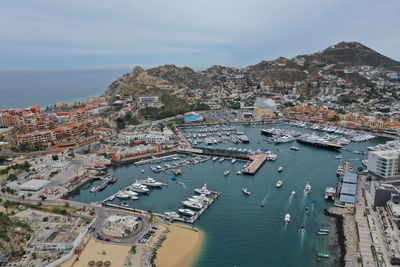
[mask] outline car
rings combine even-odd
[[[148,233],[150,234],[154,234],[156,232],[153,230],[149,230]]]
[[[121,243],[121,240],[117,239],[113,241],[117,242],[115,243]]]
[[[154,226],[151,228],[154,230],[158,230],[158,228]]]
[[[103,240],[107,241],[111,241],[111,239],[110,238],[106,238]]]
[[[100,236],[98,236],[99,241],[100,240],[104,240],[104,237]]]

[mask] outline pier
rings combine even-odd
[[[221,192],[211,191],[213,195],[211,199],[205,204],[203,208],[199,210],[195,216],[188,218],[181,217],[177,218],[173,218],[173,220],[192,224],[210,207],[219,196],[220,196]],[[105,202],[103,202],[103,206],[115,208],[117,209],[130,211],[139,213],[143,215],[148,215],[151,214],[147,211],[142,210],[134,208],[122,206]],[[169,217],[163,214],[155,213],[153,211],[152,215],[165,219],[169,219]]]
[[[260,154],[256,155],[251,155],[250,158],[252,161],[248,167],[243,170],[243,173],[248,174],[254,175],[258,170],[265,162],[267,160],[268,156],[267,154]]]

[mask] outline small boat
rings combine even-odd
[[[247,195],[250,195],[252,193],[247,189],[249,188],[243,187],[242,190],[243,193]]]
[[[144,169],[143,170],[142,168],[141,173],[144,173]]]
[[[121,206],[125,207],[129,207],[130,206],[126,203],[122,203]]]
[[[295,195],[295,191],[292,191],[291,194],[291,196],[294,196]]]
[[[298,147],[294,146],[293,146],[289,149],[296,151],[300,150],[299,149]]]
[[[224,172],[224,176],[226,176],[231,172],[229,170],[225,170]]]
[[[217,157],[213,157],[212,160],[215,161],[219,158]]]
[[[223,158],[222,156],[219,160],[219,162],[221,162],[225,160],[224,156]]]
[[[197,214],[198,213],[189,209],[178,209],[179,212],[185,215],[189,216],[193,216]]]
[[[283,167],[279,167],[278,170],[278,172],[282,172],[283,171]]]
[[[301,229],[305,229],[305,224],[302,224],[301,227]]]
[[[237,173],[237,175],[241,175],[243,173],[239,170]]]
[[[279,180],[278,180],[276,184],[277,189],[278,188],[282,187],[283,183],[283,181]]]
[[[174,175],[172,175],[171,178],[171,180],[176,180],[176,176]]]
[[[319,257],[323,257],[326,258],[330,257],[330,255],[325,253],[317,253],[318,258]]]
[[[234,158],[233,158],[231,161],[231,163],[234,163],[238,160]]]
[[[311,186],[309,182],[307,182],[305,187],[304,190],[304,194],[308,194],[311,190]]]
[[[115,195],[113,195],[109,197],[108,200],[111,201],[115,199]]]
[[[276,146],[276,150],[279,150],[281,148],[277,147]]]
[[[329,229],[319,229],[320,232],[329,232]]]
[[[331,226],[331,224],[329,223],[326,223],[322,224],[322,226]]]
[[[131,200],[138,200],[140,198],[137,196],[131,196],[131,198],[130,196]]]
[[[305,209],[305,213],[308,214],[309,212],[309,208],[307,206]]]
[[[326,232],[317,232],[317,235],[328,235],[328,233]]]
[[[290,214],[286,214],[284,220],[287,224],[288,223],[290,222]]]
[[[337,159],[343,159],[343,156],[342,155],[338,155],[334,158]]]
[[[263,207],[265,204],[265,200],[263,200],[260,202],[260,206]]]

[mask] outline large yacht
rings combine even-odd
[[[304,193],[307,194],[311,191],[311,186],[309,182],[307,182],[305,188],[304,189]]]
[[[194,216],[198,213],[189,209],[178,209],[179,212],[185,215],[190,216]]]
[[[115,195],[117,198],[126,199],[130,198],[130,195],[127,194],[121,191],[119,192]]]
[[[153,187],[161,187],[162,185],[162,183],[157,181],[154,179],[150,177],[149,177],[142,182],[140,183],[143,185]]]
[[[143,185],[140,183],[135,183],[130,186],[130,190],[135,192],[142,193],[148,193],[150,190],[146,187],[148,186]]]
[[[187,201],[182,201],[183,205],[187,207],[196,209],[200,209],[204,206],[203,205],[197,202],[192,202],[194,201],[185,200]]]
[[[207,195],[211,194],[211,193],[207,188],[206,184],[204,184],[203,187],[199,188],[196,188],[195,191],[197,193]]]

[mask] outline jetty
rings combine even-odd
[[[196,215],[189,218],[181,217],[177,218],[173,218],[173,220],[193,224],[213,203],[216,199],[220,196],[221,192],[211,191],[213,195],[211,199],[205,204],[203,208],[198,211]],[[147,211],[129,207],[113,204],[107,202],[103,202],[102,205],[108,207],[135,212],[146,215],[150,213]],[[167,215],[156,213],[153,212],[152,215],[165,219],[170,219]]]
[[[242,172],[246,174],[254,175],[258,170],[265,162],[267,160],[268,156],[267,154],[258,154],[256,155],[251,155],[250,158],[252,161],[249,165],[249,166],[245,168]]]

